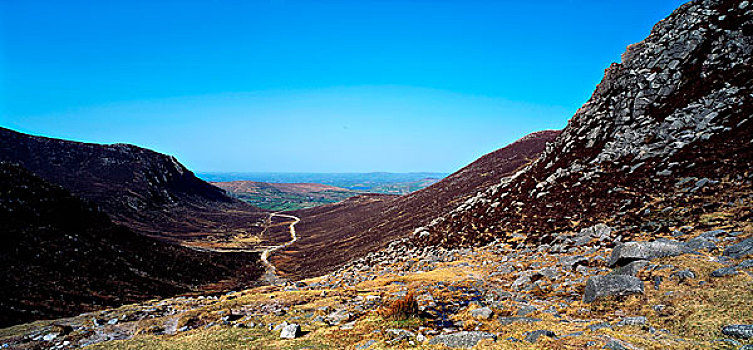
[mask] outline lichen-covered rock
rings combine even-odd
[[[617,245],[612,252],[608,261],[609,267],[619,266],[623,266],[631,262],[639,260],[650,260],[658,258],[681,255],[692,251],[687,245],[681,242],[670,240],[658,240],[651,242],[629,242]]]
[[[455,348],[470,348],[476,345],[480,341],[484,339],[489,339],[496,340],[496,335],[491,333],[476,331],[463,331],[449,334],[439,335],[429,340],[429,344],[434,345],[442,344],[448,347]]]
[[[287,339],[294,339],[300,336],[301,336],[301,330],[300,325],[296,324],[290,324],[283,327],[280,334],[280,338]]]
[[[587,281],[584,293],[583,302],[590,303],[600,298],[611,296],[624,296],[634,294],[644,294],[644,285],[642,281],[636,277],[623,275],[606,275],[604,276],[596,276],[592,277]]]
[[[734,259],[741,258],[745,256],[752,255],[753,253],[753,238],[748,238],[738,243],[728,247],[724,250],[723,255]]]
[[[744,339],[748,339],[753,338],[753,325],[738,324],[736,325],[727,325],[722,328],[722,333],[725,335],[738,338]]]

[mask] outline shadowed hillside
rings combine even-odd
[[[173,157],[135,146],[124,144],[105,145],[75,142],[23,134],[0,127],[0,161],[16,163],[49,182],[62,186],[75,195],[90,200],[109,214],[113,221],[131,228],[140,233],[171,240],[228,234],[238,230],[251,230],[254,222],[262,221],[265,215],[261,210],[227,196],[224,191],[197,178]]]
[[[257,253],[226,254],[202,253],[155,240],[135,233],[126,228],[112,223],[107,215],[91,204],[72,195],[64,189],[45,181],[16,165],[0,162],[0,240],[0,278],[3,282],[0,287],[0,325],[4,326],[38,319],[68,316],[109,306],[114,306],[160,296],[165,297],[192,291],[207,291],[208,284],[223,280],[232,280],[222,287],[229,289],[253,285],[261,273]]]

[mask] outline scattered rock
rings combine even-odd
[[[646,267],[649,263],[645,260],[637,260],[639,261],[634,261],[627,264],[623,266],[617,267],[609,274],[615,275],[619,275],[636,276],[640,270]]]

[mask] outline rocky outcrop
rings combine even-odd
[[[629,47],[622,57],[622,62],[612,64],[589,100],[577,112],[557,139],[548,145],[543,155],[529,166],[462,204],[449,213],[433,221],[416,240],[423,244],[461,244],[511,238],[514,232],[526,233],[528,240],[548,242],[556,232],[573,231],[608,217],[620,226],[637,225],[646,213],[642,208],[652,194],[680,192],[676,196],[690,196],[707,189],[724,177],[734,176],[751,177],[743,169],[753,169],[752,127],[753,55],[753,6],[730,0],[695,0],[682,6],[656,25],[645,40]],[[643,229],[656,229],[650,225]]]

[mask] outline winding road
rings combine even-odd
[[[265,267],[264,280],[273,285],[281,284],[286,281],[277,275],[275,266],[268,261],[269,256],[276,251],[282,248],[284,248],[297,241],[297,237],[295,229],[295,226],[301,219],[292,215],[276,213],[271,213],[269,218],[270,224],[273,217],[276,216],[289,218],[295,220],[289,223],[289,231],[291,236],[291,240],[281,245],[268,247],[267,249],[262,252],[261,260]]]
[[[295,226],[301,219],[292,215],[276,213],[270,213],[267,219],[267,224],[261,234],[262,236],[272,224],[272,220],[275,216],[293,219],[289,224],[289,229],[291,240],[281,245],[273,246],[267,246],[262,252],[260,259],[265,268],[265,272],[262,279],[271,285],[277,285],[286,283],[286,280],[277,275],[276,268],[268,259],[271,254],[278,250],[286,247],[297,241],[297,235],[295,230]],[[225,253],[250,252],[257,253],[260,251],[259,247],[254,249],[242,248],[237,248],[199,247],[187,245],[182,246],[199,251]]]

